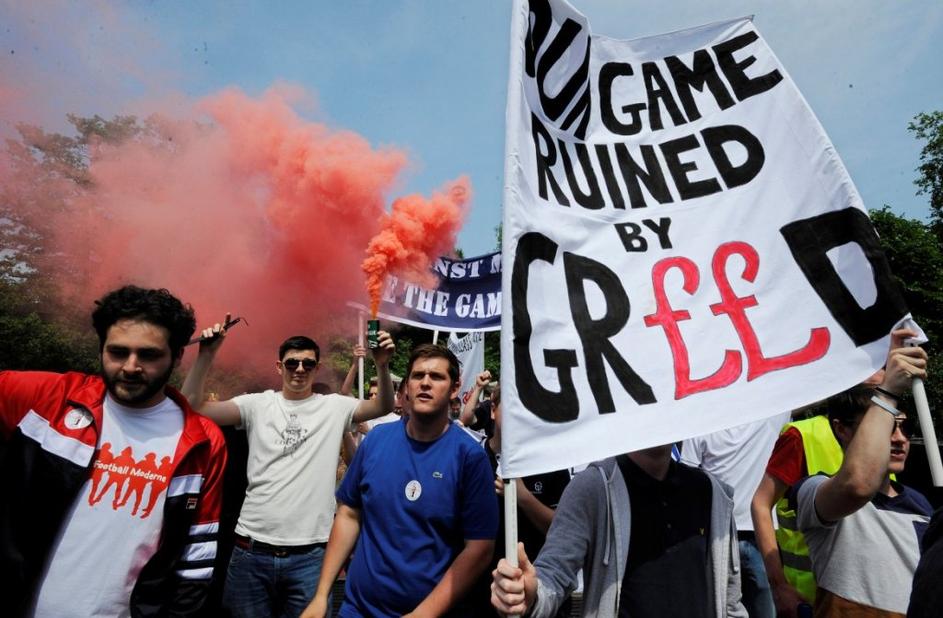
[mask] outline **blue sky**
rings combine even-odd
[[[178,92],[197,97],[234,84],[253,95],[280,81],[300,84],[312,95],[314,103],[301,110],[306,117],[356,131],[375,145],[395,145],[408,151],[414,163],[399,192],[428,192],[462,173],[470,175],[475,194],[471,212],[458,242],[468,256],[484,253],[494,248],[494,228],[500,220],[510,0],[467,0],[254,2],[111,2],[91,11],[88,3],[64,2],[29,8],[8,0],[0,0],[0,14],[8,17],[0,43],[21,55],[2,54],[0,72],[13,60],[60,82],[62,91],[49,93],[47,108],[61,117],[65,111],[110,114],[128,110],[141,95]],[[919,219],[927,217],[927,199],[916,195],[913,181],[919,146],[905,127],[916,112],[943,108],[943,2],[890,2],[886,0],[674,2],[574,0],[572,4],[589,17],[594,32],[618,38],[634,38],[749,14],[797,84],[835,144],[869,208],[890,204],[897,211]]]

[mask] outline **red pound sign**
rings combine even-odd
[[[661,325],[668,340],[674,361],[675,386],[675,399],[677,400],[695,393],[724,387],[734,382],[740,376],[742,369],[741,355],[736,350],[726,350],[723,362],[720,368],[707,378],[691,379],[689,356],[677,322],[691,319],[687,310],[673,310],[664,288],[665,274],[672,268],[678,268],[683,274],[683,290],[692,296],[699,286],[699,271],[692,260],[682,257],[665,258],[654,265],[652,277],[656,301],[656,313],[644,317],[645,325],[650,326]]]

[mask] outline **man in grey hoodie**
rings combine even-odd
[[[577,586],[577,573],[582,568],[584,581],[583,615],[591,617],[622,617],[738,618],[747,616],[741,601],[739,563],[731,490],[705,472],[672,461],[670,444],[623,455],[592,464],[572,480],[562,496],[544,546],[532,565],[519,543],[519,568],[502,559],[493,573],[492,604],[503,613],[549,618]]]

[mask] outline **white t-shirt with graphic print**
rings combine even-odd
[[[249,450],[247,467],[248,487],[235,532],[265,543],[284,546],[304,545],[328,541],[335,512],[334,495],[337,463],[343,432],[351,430],[352,417],[360,400],[335,394],[325,395],[314,394],[303,400],[286,400],[280,392],[269,390],[261,393],[241,395],[233,399],[239,409],[242,427],[246,428]]]
[[[80,491],[57,537],[37,589],[33,615],[42,618],[74,616],[128,617],[130,594],[141,570],[157,549],[162,526],[164,500],[184,422],[183,411],[168,397],[152,408],[135,409],[122,406],[106,395],[103,411],[103,419],[92,474]]]

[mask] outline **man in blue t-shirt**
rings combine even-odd
[[[326,552],[317,591],[303,618],[320,618],[329,614],[328,595],[341,567],[357,546],[347,574],[344,601],[339,613],[341,617],[424,615],[467,615],[457,604],[490,561],[498,520],[491,468],[484,450],[464,429],[449,420],[449,404],[460,388],[458,360],[443,346],[425,344],[416,347],[410,357],[406,389],[410,415],[402,421],[375,427],[365,438],[337,492],[338,508]]]

